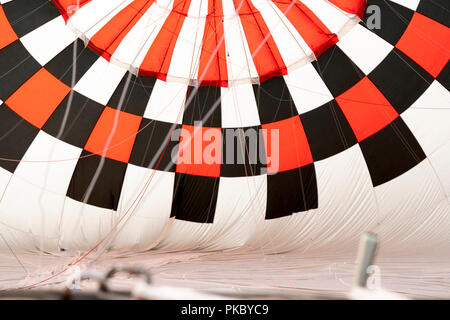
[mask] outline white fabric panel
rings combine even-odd
[[[121,230],[114,242],[114,249],[148,250],[158,244],[160,238],[163,234],[168,225],[170,217],[175,177],[175,173],[169,172],[157,171],[150,169],[135,166],[129,164],[128,166],[123,185],[116,222],[123,217],[124,217],[118,226]]]
[[[289,75],[284,76],[287,85],[296,107],[299,114],[305,113],[325,104],[333,99],[333,97],[329,90],[312,64],[308,64],[300,68],[289,73]]]
[[[389,0],[391,1],[401,5],[410,9],[416,11],[417,8],[420,2],[420,0]]]
[[[198,73],[200,57],[207,14],[208,14],[208,1],[192,1],[189,8],[188,15],[185,19],[176,42],[168,73],[171,77],[187,79],[198,78]]]
[[[415,251],[428,248],[432,248],[439,244],[442,244],[442,240],[448,237],[448,231],[449,219],[448,210],[436,210],[444,202],[448,207],[448,203],[440,183],[429,161],[425,160],[399,177],[377,187],[375,189],[382,218],[380,225],[374,230],[379,236],[384,248],[394,247],[399,251],[408,248],[410,254]]]
[[[165,251],[178,251],[199,249],[202,243],[207,239],[211,238],[213,225],[209,224],[197,223],[186,221],[171,219],[170,222],[169,228],[165,236],[155,249]]]
[[[3,195],[6,189],[12,175],[10,172],[0,167],[0,204],[3,197]],[[4,101],[0,100],[0,107],[2,106],[3,102]]]
[[[259,237],[259,233],[263,230],[266,202],[266,197],[267,183],[266,176],[254,176],[256,177],[232,178],[220,178],[219,191],[214,222],[213,224],[202,224],[178,220],[174,220],[170,230],[167,235],[157,249],[170,250],[207,249],[212,250],[243,246],[244,247]]]
[[[74,170],[83,149],[81,149],[57,139],[49,135],[42,131],[40,131],[31,145],[23,157],[14,174],[41,188],[60,194],[65,195],[66,193]]]
[[[236,12],[236,10],[232,1],[223,1],[224,23],[224,37],[227,59],[228,78],[230,82],[241,82],[248,83],[252,79],[258,79],[258,74],[251,55],[243,28],[239,16]]]
[[[442,84],[437,81],[433,81],[427,90],[423,93],[421,97],[415,101],[411,108],[416,109],[441,109],[450,110],[450,93]]]
[[[24,36],[20,38],[20,40],[31,55],[43,66],[64,49],[78,37],[74,34],[70,29],[66,27],[65,22],[61,15],[48,22]]]
[[[264,174],[259,176],[236,178],[221,178],[213,227],[211,231],[216,238],[205,243],[202,245],[211,250],[217,250],[231,248],[245,248],[252,245],[264,230],[266,206],[267,200],[267,178]]]
[[[345,53],[366,75],[373,71],[385,58],[390,53],[394,47],[386,41],[374,33],[358,24],[339,40],[338,45]]]
[[[74,90],[101,104],[106,105],[116,89],[126,72],[126,69],[120,67],[110,63],[101,57],[100,57],[83,76],[75,86]]]
[[[119,12],[134,0],[110,0],[106,1],[102,0],[92,0],[80,8],[68,21],[68,26],[78,33],[79,36],[86,42]]]
[[[114,211],[112,210],[89,205],[66,197],[61,217],[60,230],[60,237],[59,241],[60,247],[69,250],[76,252],[80,250],[90,250],[101,241],[110,234],[113,227],[115,218]]]
[[[2,200],[0,204],[0,215],[2,218],[1,223],[6,226],[16,231],[17,242],[19,249],[24,243],[21,233],[25,233],[34,238],[34,249],[39,248],[53,252],[57,250],[57,238],[59,234],[59,222],[64,202],[66,196],[47,191],[18,175],[14,174],[5,192]]]
[[[221,88],[221,102],[222,124],[222,128],[240,128],[260,125],[259,115],[253,88],[251,84],[240,84],[225,88]]]
[[[20,249],[20,252],[31,252],[36,251],[36,239],[31,233],[20,230],[17,229],[8,225],[2,221],[0,224],[0,253],[6,253],[10,256],[12,255],[10,254],[12,247],[17,253]],[[2,212],[1,203],[0,205],[0,215]]]
[[[432,154],[428,156],[428,160],[429,160],[438,177],[446,195],[449,206],[450,208],[450,147],[450,138],[445,145],[438,149]]]
[[[146,118],[173,123],[181,123],[183,116],[184,106],[186,99],[187,90],[188,86],[186,84],[173,82],[168,82],[157,80],[152,91],[152,93],[145,111],[144,116]]]
[[[131,64],[132,72],[137,74],[139,68],[154,40],[161,29],[170,12],[170,10],[173,4],[173,1],[164,0],[153,3],[150,7],[125,37],[114,53],[112,57],[111,61],[117,62],[127,67],[128,68]]]
[[[373,187],[366,163],[359,146],[355,145],[351,148],[327,159],[315,163],[318,188],[319,209],[315,209],[308,212],[300,212],[288,217],[280,219],[266,221],[265,237],[264,242],[266,251],[273,250],[277,252],[291,250],[299,247],[302,251],[315,252],[323,251],[332,252],[346,250],[353,251],[357,245],[361,234],[374,228],[378,220],[378,211],[373,191]]]
[[[313,11],[313,12],[331,32],[339,36],[345,33],[350,28],[360,20],[357,16],[346,13],[326,0],[301,0],[307,7]]]
[[[52,238],[57,236],[61,211],[67,190],[75,167],[82,150],[56,139],[41,131],[37,136],[25,154],[10,181],[2,201],[1,206],[3,213],[4,222],[8,223],[23,231],[29,231],[34,234]],[[24,195],[23,198],[17,195]]]
[[[434,81],[430,87],[425,92],[411,107],[402,114],[403,119],[411,130],[426,154],[429,155],[450,141],[450,94],[439,82]]]
[[[12,173],[0,167],[0,204],[1,204],[3,196],[9,183],[12,176]]]
[[[303,39],[295,28],[277,6],[272,1],[260,0],[255,0],[251,2],[261,14],[276,44],[286,66],[289,66],[289,71],[297,67],[302,64],[315,60],[315,55]]]

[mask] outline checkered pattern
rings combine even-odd
[[[155,220],[155,235],[171,216],[177,219],[174,229],[180,236],[168,235],[169,242],[178,241],[182,236],[189,237],[183,228],[193,223],[230,226],[240,219],[229,211],[255,215],[256,221],[275,220],[301,212],[320,210],[330,202],[325,178],[331,167],[337,169],[342,157],[363,158],[372,188],[385,185],[420,165],[450,139],[448,124],[441,118],[448,115],[449,106],[440,107],[443,115],[436,115],[436,128],[431,122],[424,125],[440,138],[432,139],[419,120],[429,101],[449,102],[448,49],[442,50],[449,35],[445,20],[433,2],[421,0],[415,8],[408,8],[393,1],[369,0],[367,5],[378,4],[387,23],[380,31],[366,29],[367,16],[340,41],[327,50],[314,62],[303,66],[282,77],[274,77],[258,85],[245,83],[230,87],[191,87],[185,84],[132,75],[126,70],[105,60],[89,49],[68,30],[58,10],[48,1],[34,1],[35,9],[27,7],[31,14],[22,15],[29,0],[4,1],[0,11],[0,26],[5,33],[0,42],[0,120],[0,196],[5,206],[13,201],[11,191],[32,180],[33,186],[61,195],[52,205],[57,212],[72,211],[83,201],[96,210],[124,213],[136,204],[133,196],[142,191],[146,194],[138,210],[138,217],[146,212]],[[204,128],[213,128],[223,140],[221,150],[227,150],[223,137],[225,128],[248,130],[276,129],[280,131],[280,162],[275,171],[263,163],[226,164],[209,166],[203,163],[188,166],[173,163],[171,151],[177,152],[177,142],[170,138],[176,129],[195,130],[196,121],[201,121]],[[51,161],[50,170],[35,164],[36,161]],[[271,138],[260,136],[266,143],[264,153],[268,155]],[[248,146],[243,139],[237,139],[236,149]],[[149,190],[148,180],[162,187]],[[394,12],[403,19],[389,18]],[[44,171],[51,174],[44,179]],[[31,187],[23,189],[35,193]],[[98,180],[91,184],[94,175]],[[100,162],[102,170],[97,172]]]

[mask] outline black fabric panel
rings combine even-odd
[[[0,51],[0,99],[4,101],[10,96],[25,82],[35,73],[41,68],[40,64],[31,56],[19,40],[17,40]]]
[[[221,176],[228,177],[240,177],[260,175],[263,173],[262,170],[265,166],[266,159],[264,143],[261,127],[249,127],[245,128],[234,129],[228,128],[222,129],[223,145],[222,155]]]
[[[61,134],[60,139],[68,143],[80,148],[84,147],[104,108],[104,106],[94,101],[75,91],[71,91],[61,103],[43,127],[43,130],[54,137],[58,137],[65,117],[67,117],[66,125]],[[71,94],[73,95],[71,104],[69,109],[69,102]]]
[[[349,124],[337,103],[334,100],[320,107],[303,114],[300,117],[307,137],[314,161],[322,160],[337,154],[349,148],[358,142]]]
[[[322,54],[317,61],[312,63],[326,85],[334,97],[337,97],[352,87],[362,79],[365,75],[339,47],[335,45]]]
[[[112,108],[118,109],[121,107],[121,111],[123,111],[134,114],[139,116],[143,116],[149,100],[152,91],[156,81],[156,78],[150,77],[138,77],[129,73],[126,73],[109,101],[107,105]],[[123,106],[119,106],[119,104],[123,94]],[[125,87],[127,86],[125,95],[124,95]],[[127,82],[129,78],[128,87]]]
[[[314,163],[300,168],[267,176],[268,181],[266,219],[273,219],[288,216],[294,213],[307,211],[318,207],[318,196],[316,176]]]
[[[275,77],[266,81],[259,85],[254,85],[253,88],[258,108],[261,123],[265,124],[283,120],[298,115],[298,112],[293,101],[288,88],[283,77]]]
[[[378,6],[381,10],[381,28],[370,30],[391,44],[395,46],[405,31],[414,13],[411,9],[405,7],[391,1],[383,0],[367,0],[367,7],[374,5]],[[371,16],[366,12],[361,23],[366,28],[367,19]]]
[[[191,100],[190,104],[185,106],[183,118],[183,124],[194,126],[195,122],[201,121],[203,127],[221,127],[221,88],[212,86],[205,86],[201,87],[189,87],[187,93],[186,104]],[[205,120],[206,115],[214,108],[214,109],[208,119]]]
[[[67,196],[77,201],[86,202],[91,205],[108,209],[117,210],[126,170],[128,164],[106,158],[104,160],[104,164],[98,179],[89,198],[85,200],[87,191],[101,162],[101,157],[87,152],[83,151],[75,169],[68,189]]]
[[[213,223],[216,208],[220,178],[196,176],[178,173],[175,173],[175,182],[171,216],[179,220],[182,220],[199,223]]]
[[[450,62],[448,62],[437,78],[437,81],[443,85],[449,92],[450,90]]]
[[[76,46],[76,55],[77,57],[75,67],[76,67],[75,74],[75,83],[77,83],[95,62],[98,58],[98,55],[91,50],[85,47],[83,41],[77,40],[68,46],[44,66],[45,68],[57,78],[70,87],[72,86],[72,76],[74,65],[73,59],[74,53],[74,46]]]
[[[179,136],[176,138],[177,129],[181,129],[181,125],[175,125],[168,123],[144,118],[140,126],[134,145],[130,160],[130,163],[138,166],[165,171],[175,172],[177,156],[175,156],[174,161],[172,161],[172,153],[178,155],[178,146]]]
[[[449,15],[450,7],[450,0],[439,0],[441,1],[433,0],[421,0],[416,11],[450,28],[450,19]]]
[[[39,133],[39,129],[30,124],[19,116],[5,105],[0,105],[0,158],[16,160],[21,160],[38,133]],[[12,161],[0,160],[0,167],[1,167],[13,173],[19,164],[19,161]]]
[[[417,64],[399,50],[395,48],[391,52],[371,73],[368,77],[383,94],[399,114],[406,110],[423,94],[433,81],[433,77],[424,70]]]
[[[18,36],[21,37],[45,24],[60,15],[60,12],[52,2],[48,0],[15,0],[3,4],[4,11],[11,25]]]
[[[416,139],[402,119],[399,117],[382,130],[361,142],[360,146],[369,170],[373,185],[377,186],[389,181],[399,176],[414,167],[426,158],[425,154]]]

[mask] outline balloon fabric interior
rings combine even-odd
[[[239,248],[287,251],[300,247],[333,252],[357,240],[363,231],[377,232],[385,248],[407,247],[426,250],[440,246],[449,249],[450,209],[450,140],[449,21],[444,2],[425,0],[210,0],[206,1],[188,0],[0,0],[0,200],[0,246],[47,252],[90,250],[102,243],[116,250],[214,250]]]

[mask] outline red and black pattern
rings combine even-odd
[[[221,179],[263,175],[267,176],[266,219],[274,219],[320,207],[316,176],[315,163],[337,155],[358,143],[364,156],[374,186],[378,186],[399,176],[416,166],[427,157],[401,115],[426,91],[435,79],[449,89],[448,64],[449,53],[445,45],[449,37],[447,22],[431,1],[421,1],[416,12],[389,1],[368,0],[368,4],[380,5],[383,15],[391,15],[393,7],[404,19],[385,19],[400,22],[372,31],[392,45],[392,51],[368,75],[338,46],[335,36],[318,45],[315,53],[323,53],[313,65],[332,95],[332,100],[314,109],[301,114],[284,75],[287,71],[278,55],[274,55],[272,64],[254,60],[261,79],[271,78],[260,84],[252,84],[260,125],[241,128],[243,135],[236,138],[236,155],[240,154],[244,163],[232,164],[191,164],[173,163],[170,154],[182,141],[173,141],[172,134],[178,129],[185,129],[193,135],[202,133],[204,129],[213,129],[220,138],[221,159],[227,157],[222,120],[221,88],[214,85],[223,85],[222,47],[217,53],[215,75],[209,75],[206,82],[215,86],[187,87],[180,123],[145,118],[148,102],[155,89],[156,79],[167,73],[167,62],[163,62],[156,73],[150,65],[137,76],[126,71],[107,101],[102,103],[77,91],[77,85],[100,58],[78,39],[42,66],[23,45],[21,38],[60,15],[49,1],[15,0],[0,6],[0,27],[5,34],[0,41],[0,98],[4,103],[0,108],[0,166],[13,173],[40,130],[82,150],[67,192],[67,197],[99,207],[117,210],[127,169],[130,165],[174,173],[174,185],[171,216],[192,222],[213,223]],[[280,134],[279,164],[249,163],[248,155],[237,152],[248,145],[244,133],[251,129],[261,133],[259,138],[265,142],[265,155],[269,158],[271,136],[264,136],[264,129],[277,129]],[[162,36],[150,50],[173,50],[174,43]],[[90,195],[86,198],[87,190],[99,164],[104,159],[104,165]],[[188,9],[183,7],[165,22],[178,31],[179,15]],[[435,31],[424,40],[417,31],[425,28]],[[72,79],[74,48],[77,48],[76,78]],[[247,33],[246,23],[263,24],[257,17],[247,17],[256,21],[241,21]],[[61,131],[60,123],[67,121],[67,126]],[[22,13],[40,7],[24,17]],[[273,44],[269,41],[267,47],[273,53]],[[202,128],[196,128],[197,121],[202,121]],[[354,1],[336,1],[338,5]],[[215,16],[210,16],[211,22],[217,22]],[[30,21],[18,24],[19,19]],[[117,128],[109,140],[113,127]],[[204,47],[213,47],[207,41]],[[248,7],[240,10],[254,10]]]

